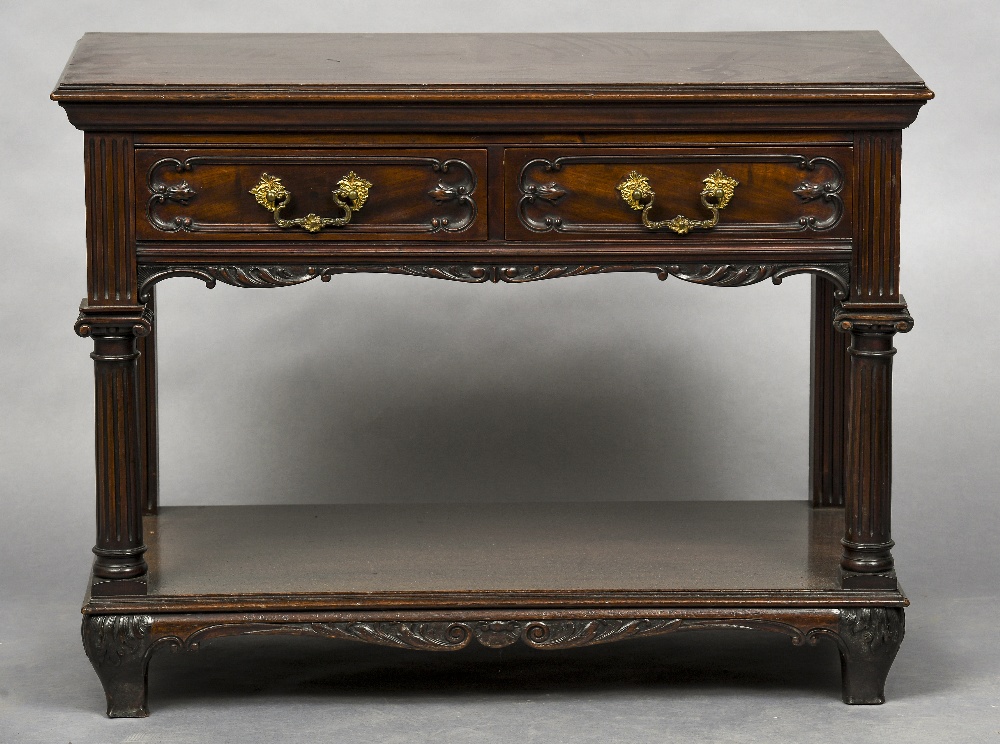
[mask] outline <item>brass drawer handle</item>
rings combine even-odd
[[[735,179],[726,175],[718,169],[702,181],[705,185],[700,194],[701,202],[713,215],[709,220],[695,220],[679,215],[671,219],[657,222],[650,220],[649,215],[655,195],[647,177],[635,171],[630,172],[617,187],[622,197],[633,210],[642,210],[642,222],[650,231],[665,227],[676,233],[683,235],[696,228],[709,229],[715,226],[719,220],[719,212],[726,207],[733,196],[735,188],[740,183]]]
[[[301,227],[314,234],[324,227],[339,227],[349,223],[354,212],[359,211],[367,199],[372,184],[351,171],[337,182],[337,188],[331,193],[335,205],[343,211],[343,215],[336,217],[325,217],[312,213],[302,218],[285,219],[280,216],[280,212],[288,205],[291,199],[291,193],[281,182],[279,177],[263,173],[259,182],[250,192],[262,206],[274,213],[274,221],[280,228]]]

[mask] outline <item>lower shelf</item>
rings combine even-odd
[[[102,596],[95,586],[84,603],[83,636],[85,648],[105,688],[111,717],[146,716],[146,677],[149,660],[158,648],[194,650],[207,641],[236,635],[291,634],[371,643],[403,649],[456,651],[475,643],[494,649],[520,643],[539,649],[571,648],[685,631],[731,628],[779,633],[798,646],[826,640],[838,645],[843,665],[843,699],[850,703],[883,703],[885,678],[903,637],[905,597],[897,590],[842,590],[839,566],[844,513],[838,509],[814,509],[804,502],[671,502],[191,507],[166,508],[144,521],[149,569],[145,595]]]
[[[694,606],[791,607],[902,606],[907,602],[899,591],[842,591],[839,564],[844,513],[838,509],[814,509],[805,502],[654,502],[328,505],[290,506],[168,507],[144,519],[149,573],[146,595],[88,597],[85,612],[285,611],[430,608],[663,607]]]
[[[678,632],[729,629],[762,631],[784,635],[795,645],[815,644],[823,639],[836,644],[842,658],[842,699],[850,704],[882,704],[886,677],[904,636],[904,609],[893,607],[856,607],[837,609],[608,609],[531,611],[475,610],[383,612],[119,614],[85,615],[82,630],[84,648],[105,688],[110,717],[141,717],[149,714],[146,704],[148,663],[158,649],[196,651],[203,643],[233,636],[286,634],[362,642],[403,649],[427,651],[458,651],[474,643],[497,649],[519,643],[541,650],[567,649]]]

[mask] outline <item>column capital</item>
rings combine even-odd
[[[904,300],[900,297],[900,303],[857,303],[845,302],[838,304],[834,311],[834,327],[838,330],[844,332],[892,334],[899,332],[904,333],[910,331],[915,324]]]
[[[74,326],[75,332],[82,337],[94,335],[121,335],[130,334],[136,337],[148,336],[152,329],[152,309],[147,304],[139,305],[103,305],[91,304],[86,298],[80,303],[79,314]]]

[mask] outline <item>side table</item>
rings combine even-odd
[[[780,633],[799,645],[827,639],[841,651],[845,703],[882,703],[885,678],[902,639],[905,597],[897,584],[890,531],[892,337],[914,324],[899,289],[900,134],[933,93],[877,32],[784,32],[780,33],[447,35],[87,34],[78,44],[52,96],[84,135],[87,217],[87,291],[75,329],[94,343],[96,391],[97,541],[83,613],[83,645],[106,690],[109,716],[146,716],[146,668],[154,652],[240,634],[287,633],[368,642],[405,649],[458,650],[475,642],[496,649],[520,642],[539,649],[567,648],[690,630],[737,628]],[[178,276],[248,288],[286,287],[354,272],[392,273],[464,282],[508,284],[631,270],[716,287],[736,287],[803,274],[812,276],[810,501],[531,504],[160,507],[158,502],[155,285]]]

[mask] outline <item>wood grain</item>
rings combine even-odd
[[[854,147],[859,186],[856,197],[857,203],[854,240],[854,257],[852,261],[852,288],[850,298],[854,303],[881,303],[898,304],[899,298],[900,238],[899,234],[901,190],[900,172],[901,164],[901,132],[859,132]]]
[[[803,241],[843,238],[851,236],[851,205],[852,158],[850,148],[727,148],[718,146],[702,148],[617,148],[581,147],[510,149],[505,152],[506,238],[516,240],[550,241],[557,240],[657,241],[663,243],[731,243],[744,239],[767,240],[794,237]],[[665,229],[653,231],[643,226],[638,214],[624,202],[616,187],[632,170],[648,177],[655,192],[655,220],[681,214],[699,220],[709,215],[699,198],[703,179],[718,168],[740,182],[717,227],[680,236]]]
[[[106,689],[110,715],[144,716],[146,665],[158,646],[197,647],[200,641],[229,635],[283,632],[441,650],[477,642],[495,649],[519,641],[538,647],[570,646],[679,629],[745,627],[786,633],[797,643],[835,639],[843,660],[845,702],[882,703],[884,680],[903,635],[903,596],[891,567],[891,336],[913,326],[899,291],[900,132],[934,94],[876,31],[683,34],[350,35],[88,34],[79,43],[52,96],[85,134],[88,282],[76,331],[95,340],[97,541],[83,629],[85,648]],[[360,271],[509,284],[622,270],[728,288],[807,273],[816,275],[813,303],[812,502],[488,504],[183,507],[157,509],[156,364],[152,319],[155,283],[178,276],[250,288],[290,286]],[[683,236],[646,230],[621,202],[615,186],[628,169],[648,171],[657,198],[654,219],[701,216],[700,181],[718,166],[741,181],[718,226]],[[315,234],[280,228],[247,192],[265,171],[281,177],[293,196],[286,216],[329,215],[331,188],[350,169],[375,184],[357,222]],[[854,338],[846,375],[844,344],[831,333],[832,321]],[[465,194],[451,178],[466,167]]]
[[[131,137],[124,134],[88,133],[84,138],[85,189],[87,210],[87,232],[88,300],[91,305],[117,305],[130,306],[136,304],[136,291],[134,213],[128,207],[133,195],[134,183],[133,147]]]
[[[802,95],[793,89],[817,85],[827,92],[896,90],[925,96],[923,81],[877,31],[806,32],[757,33],[427,34],[184,34],[88,33],[80,40],[54,92],[57,101],[83,97],[134,100],[142,96],[161,102],[212,95],[212,89],[235,88],[246,94],[259,91],[280,98],[310,99],[316,96],[344,98],[366,92],[388,96],[396,86],[413,86],[422,99],[461,87],[465,96],[478,91],[491,97],[516,97],[537,86],[548,97],[560,86],[642,88],[644,93],[688,97],[710,86],[716,96],[718,88],[787,86],[786,95]]]
[[[137,239],[164,241],[190,240],[269,241],[482,240],[486,239],[487,175],[486,150],[438,148],[410,149],[288,149],[175,148],[138,150],[136,157],[135,213],[141,216],[136,227]],[[351,171],[372,183],[368,199],[347,225],[310,233],[300,228],[282,228],[275,224],[272,213],[260,205],[250,192],[264,173],[278,177],[293,197],[281,215],[287,219],[313,213],[326,217],[341,216],[330,195],[339,179]]]
[[[807,502],[668,502],[389,504],[280,506],[162,507],[157,517],[146,517],[150,596],[221,594],[416,592],[598,591],[603,592],[726,590],[831,590],[839,588],[838,564],[843,515],[837,510],[813,512]]]
[[[833,327],[834,311],[839,301],[835,296],[836,288],[825,278],[817,276],[812,279],[812,300],[810,374],[810,484],[814,506],[842,506],[844,502],[844,458],[846,435],[846,414],[849,362],[847,352],[850,338]]]

